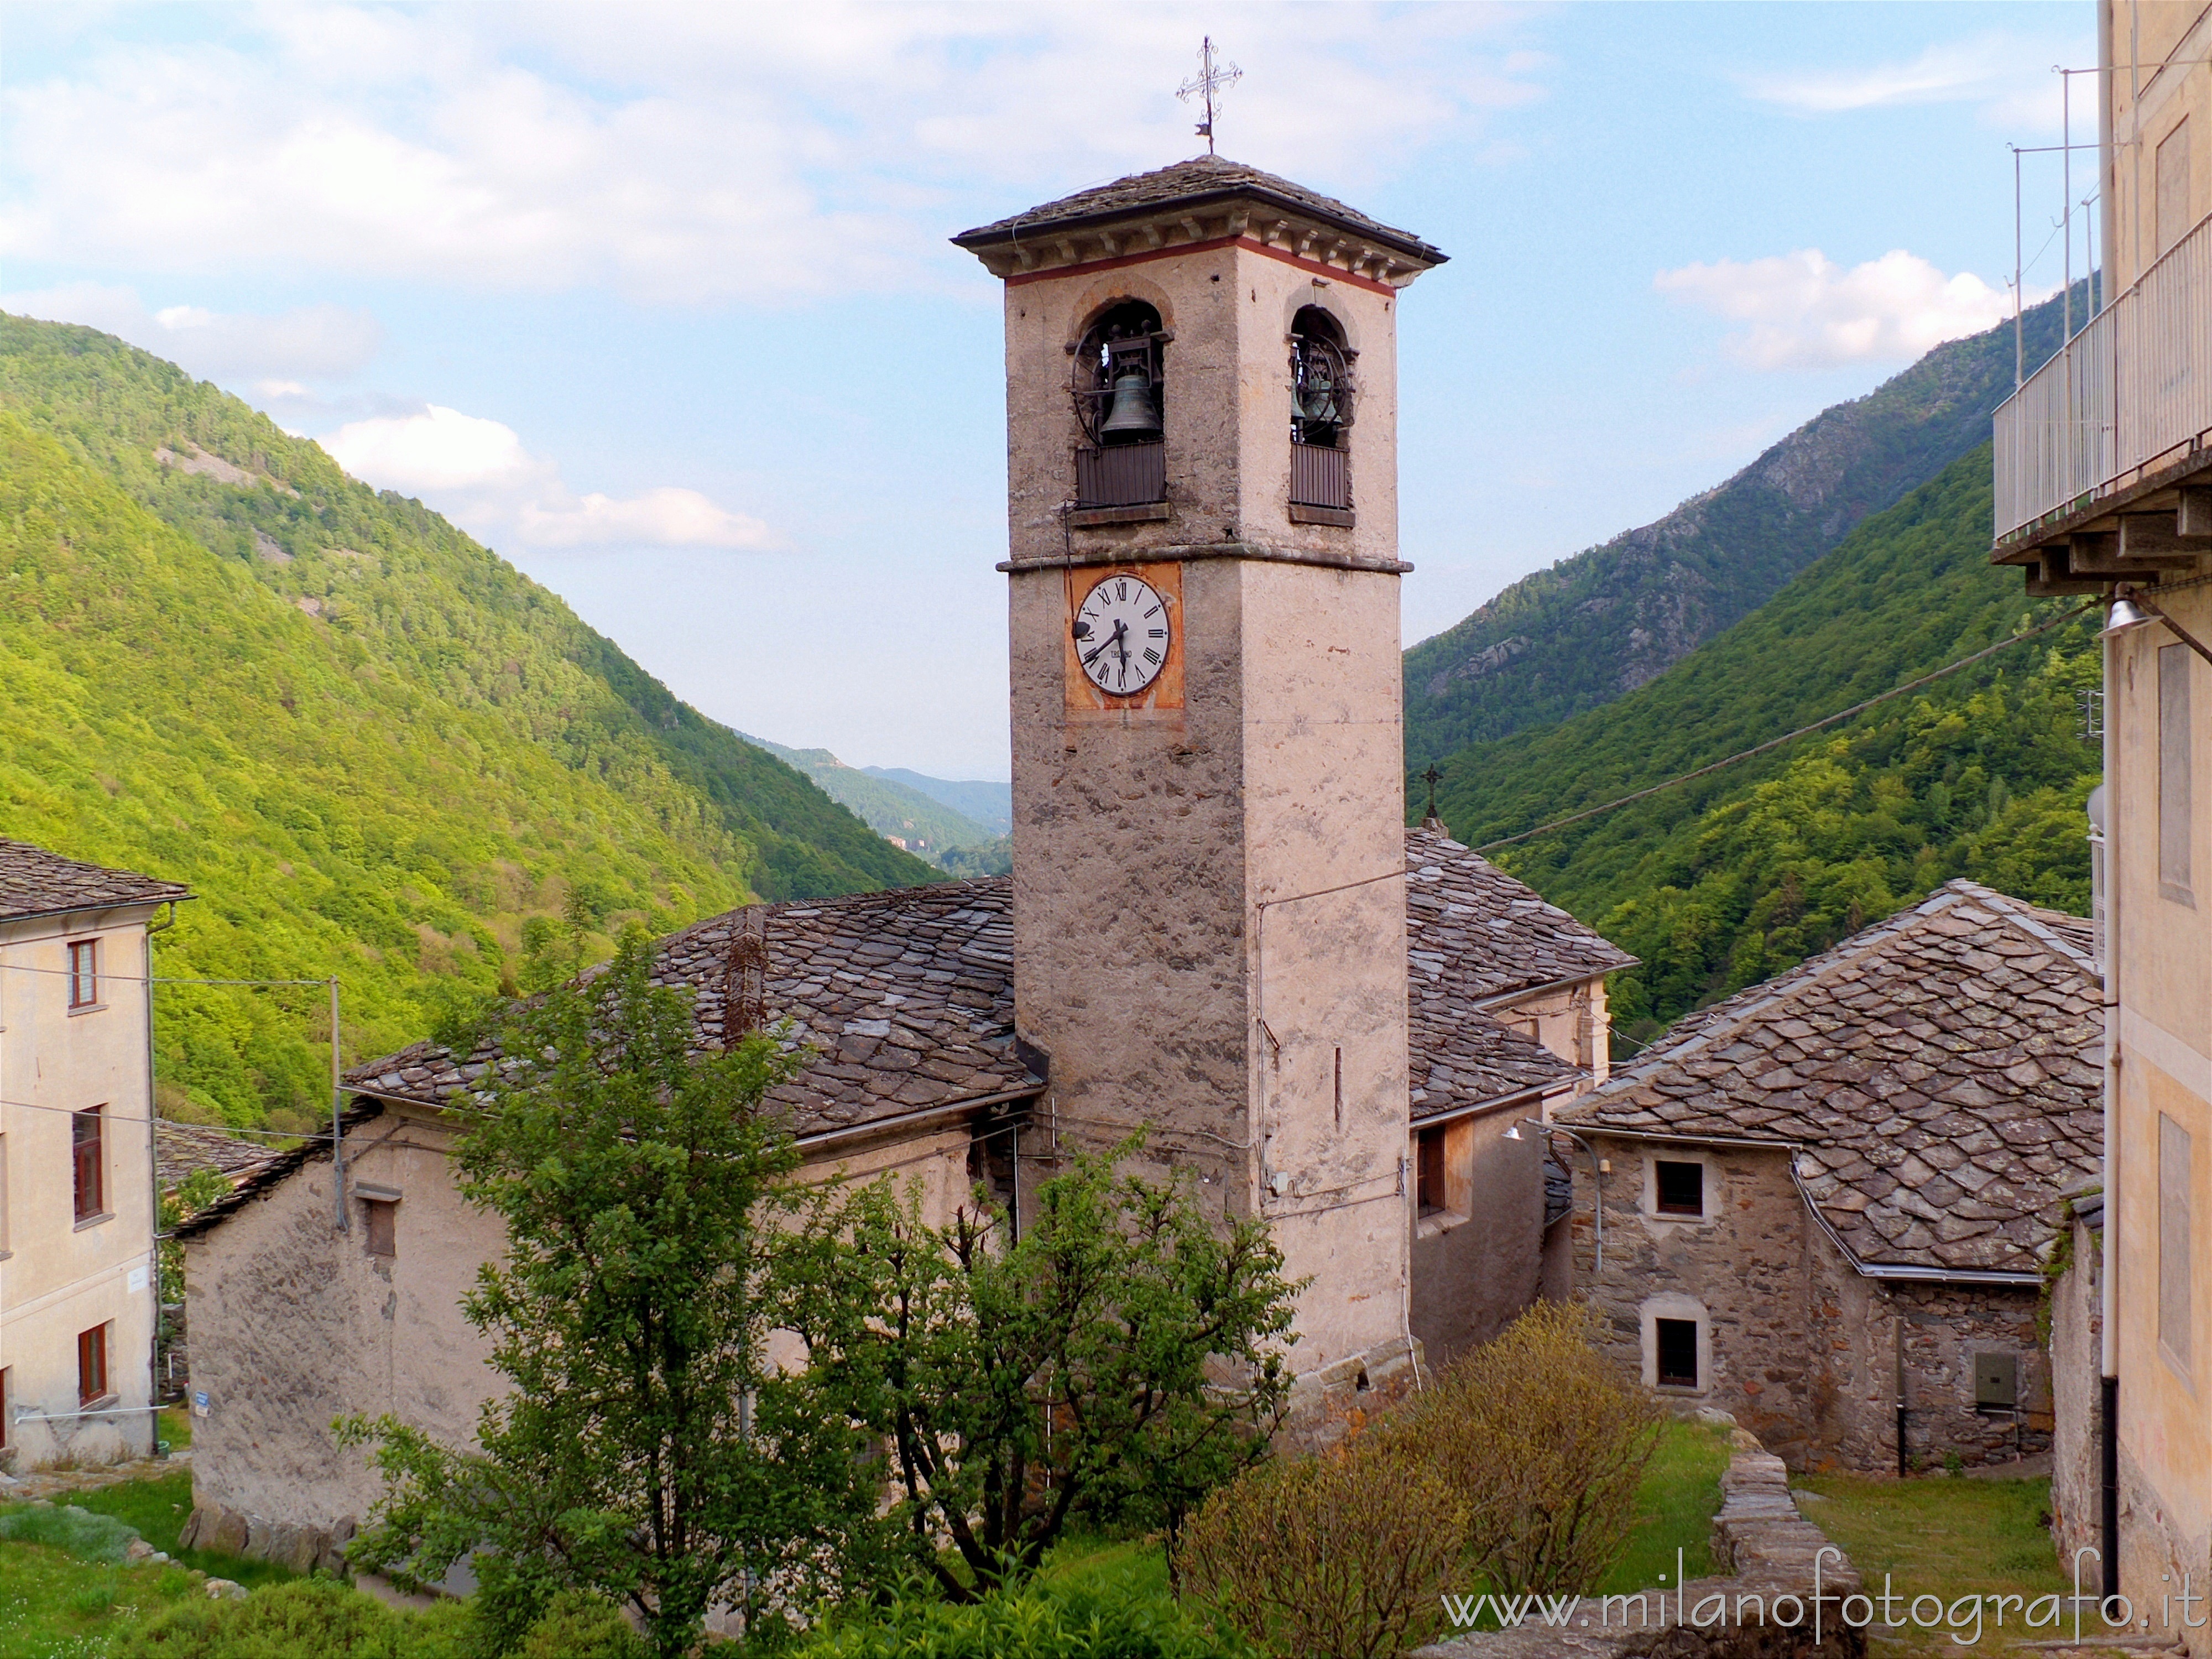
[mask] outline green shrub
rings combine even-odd
[[[791,1652],[791,1659],[1240,1659],[1242,1644],[1215,1638],[1169,1602],[1134,1601],[1092,1588],[1032,1580],[1021,1589],[991,1592],[969,1603],[955,1605],[921,1591],[851,1620],[836,1620],[805,1638]]]
[[[557,1595],[545,1613],[532,1626],[514,1651],[518,1659],[643,1659],[647,1651],[645,1643],[610,1602],[580,1591],[568,1591]]]
[[[1402,1653],[1435,1635],[1443,1618],[1441,1596],[1461,1559],[1464,1509],[1431,1464],[1407,1442],[1369,1437],[1323,1456],[1264,1463],[1213,1495],[1182,1530],[1176,1562],[1185,1593],[1212,1606],[1229,1626],[1267,1654],[1285,1659],[1375,1659]]]
[[[1639,1484],[1660,1439],[1661,1415],[1652,1397],[1595,1346],[1595,1317],[1583,1305],[1542,1303],[1532,1307],[1497,1338],[1457,1359],[1409,1407],[1385,1421],[1379,1437],[1425,1461],[1464,1504],[1466,1566],[1493,1589],[1516,1594],[1579,1592],[1598,1583],[1622,1552],[1636,1522]]]
[[[240,1599],[196,1601],[170,1608],[121,1637],[113,1650],[115,1659],[413,1659],[403,1617],[368,1595],[332,1580],[315,1578],[272,1586]]]
[[[112,1516],[94,1514],[76,1506],[26,1504],[0,1508],[0,1540],[51,1547],[81,1560],[112,1563],[123,1560],[129,1546],[141,1535],[132,1528]]]

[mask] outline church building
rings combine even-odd
[[[1302,1420],[1322,1425],[1409,1386],[1424,1349],[1431,1363],[1490,1334],[1538,1293],[1547,1187],[1539,1139],[1504,1134],[1606,1077],[1605,976],[1632,959],[1443,833],[1405,825],[1395,449],[1397,307],[1413,283],[1445,257],[1423,240],[1283,179],[1210,155],[1066,198],[954,238],[1005,283],[1014,863],[1011,877],[739,909],[661,941],[660,977],[693,990],[701,1046],[787,1018],[817,1059],[781,1095],[814,1179],[891,1170],[921,1181],[934,1219],[986,1183],[1020,1224],[1029,1195],[1069,1146],[1108,1147],[1143,1129],[1146,1160],[1182,1174],[1228,1213],[1266,1217],[1302,1293],[1291,1352]],[[187,1226],[202,1532],[314,1559],[376,1497],[375,1477],[326,1437],[338,1414],[389,1412],[459,1443],[498,1381],[456,1304],[499,1232],[459,1199],[446,1158],[459,1105],[502,1061],[421,1044],[354,1071],[339,1170],[325,1142],[274,1164]]]

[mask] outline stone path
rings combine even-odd
[[[1838,1548],[1799,1512],[1790,1494],[1786,1466],[1746,1431],[1735,1429],[1730,1464],[1722,1478],[1723,1504],[1713,1522],[1711,1554],[1729,1573],[1646,1591],[1641,1596],[1579,1599],[1559,1624],[1531,1620],[1513,1629],[1459,1637],[1417,1650],[1413,1659],[1859,1659],[1868,1652],[1865,1632],[1838,1627],[1840,1598],[1859,1589],[1859,1577]],[[1764,1622],[1778,1601],[1795,1598],[1806,1615],[1802,1629]],[[1825,1605],[1819,1641],[1814,1641],[1808,1601],[1815,1583],[1815,1561]]]
[[[19,1476],[0,1474],[0,1500],[31,1500],[49,1499],[137,1480],[155,1480],[191,1468],[191,1453],[188,1448],[172,1452],[166,1457],[145,1458],[122,1463],[66,1469],[38,1469]]]

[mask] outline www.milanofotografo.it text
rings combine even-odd
[[[2082,1563],[2098,1559],[2094,1548],[2075,1553],[2072,1594],[1901,1591],[1885,1573],[1881,1589],[1842,1590],[1822,1579],[1828,1565],[1842,1565],[1842,1553],[1831,1545],[1816,1553],[1813,1583],[1802,1594],[1768,1587],[1733,1589],[1719,1579],[1699,1585],[1686,1583],[1684,1553],[1679,1551],[1674,1588],[1606,1595],[1444,1595],[1446,1618],[1459,1631],[1476,1629],[1489,1617],[1502,1629],[1534,1624],[1557,1629],[1659,1629],[1679,1625],[1695,1627],[1774,1626],[1809,1631],[1817,1643],[1824,1629],[1882,1627],[1946,1632],[1957,1646],[1974,1646],[1992,1630],[2060,1632],[2070,1626],[2071,1635],[2202,1629],[2212,1625],[2206,1593],[2195,1588],[2189,1572],[2162,1583],[2154,1613],[2148,1596],[2100,1595],[2081,1585]]]

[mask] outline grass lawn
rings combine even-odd
[[[176,1540],[192,1505],[190,1471],[182,1469],[160,1479],[125,1483],[77,1495],[68,1501],[91,1512],[112,1516],[135,1528],[154,1548],[168,1553],[186,1565],[252,1588],[293,1578],[297,1575],[274,1564],[200,1550],[180,1550]]]
[[[1601,1594],[1648,1589],[1674,1583],[1678,1548],[1686,1577],[1698,1578],[1711,1571],[1711,1523],[1722,1502],[1720,1481],[1729,1465],[1730,1449],[1728,1430],[1679,1419],[1665,1425],[1661,1443],[1638,1489],[1638,1517],[1625,1554],[1595,1589]]]
[[[87,1659],[106,1653],[112,1637],[143,1615],[199,1590],[180,1566],[131,1567],[83,1562],[52,1547],[0,1541],[0,1659]]]
[[[1880,1591],[1886,1573],[1900,1598],[1924,1595],[1942,1596],[1948,1610],[1969,1594],[2034,1598],[2072,1593],[2046,1528],[2048,1480],[1988,1480],[1959,1478],[1924,1478],[1901,1481],[1844,1475],[1800,1477],[1792,1486],[1817,1498],[1802,1508],[1848,1554],[1872,1590]],[[2052,1639],[2060,1630],[2021,1630],[2022,1610],[2008,1607],[2000,1629],[1995,1611],[1984,1602],[1978,1652],[2008,1652],[2014,1639]],[[1957,1650],[1947,1628],[1912,1630],[1890,1651],[1930,1655]],[[1967,1635],[1967,1610],[1960,1607],[1960,1636]],[[1908,1616],[1908,1603],[1893,1603],[1901,1622]],[[2092,1613],[2083,1633],[2098,1628]],[[2062,1629],[2071,1633],[2070,1611]]]

